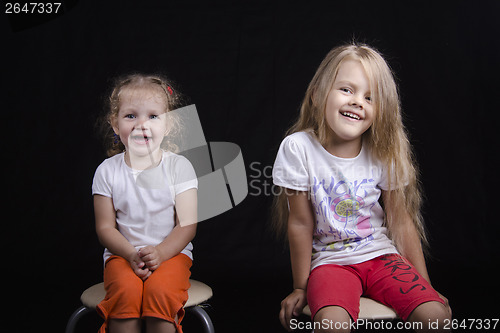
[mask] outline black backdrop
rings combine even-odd
[[[69,316],[79,305],[79,295],[85,288],[102,280],[102,249],[94,232],[91,187],[93,172],[106,156],[93,124],[102,109],[111,78],[132,71],[163,72],[176,82],[178,87],[197,107],[207,141],[232,141],[241,147],[250,185],[248,197],[233,210],[199,224],[196,236],[192,277],[212,285],[214,292],[211,314],[218,332],[280,332],[278,313],[281,299],[291,290],[291,275],[287,249],[268,231],[270,202],[270,169],[283,134],[296,117],[302,96],[320,61],[333,46],[353,39],[371,44],[383,52],[398,76],[407,126],[419,160],[426,197],[424,215],[431,237],[431,254],[427,264],[434,287],[449,298],[457,319],[498,317],[496,274],[499,259],[496,174],[498,90],[500,48],[498,43],[500,2],[496,1],[404,2],[304,1],[281,3],[251,1],[234,4],[222,1],[85,1],[64,1],[65,13],[53,19],[18,14],[0,15],[2,51],[2,96],[4,189],[3,210],[3,247],[4,303],[9,310],[2,316],[5,327],[14,321],[19,331],[63,330]],[[80,331],[95,331],[101,322],[97,315],[89,315],[81,322]],[[186,317],[186,332],[200,331],[195,320]]]

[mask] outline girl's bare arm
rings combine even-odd
[[[137,276],[144,280],[150,276],[151,272],[140,258],[134,246],[120,233],[116,227],[116,214],[112,199],[112,198],[100,195],[94,195],[94,206],[96,230],[100,243],[112,253],[116,255],[120,256],[129,261],[130,265]]]
[[[171,258],[180,253],[195,236],[196,235],[197,217],[197,189],[192,188],[177,195],[175,200],[176,214],[176,225],[170,234],[167,236],[163,242],[156,246],[159,253],[159,257],[160,263]]]
[[[300,192],[298,191],[293,194],[288,196],[289,207],[290,207],[288,222],[288,235],[290,247],[290,251],[293,279],[293,285],[294,289],[306,289],[308,279],[310,271],[313,232],[314,226],[314,218],[307,192]]]
[[[310,272],[311,262],[312,243],[314,224],[314,218],[307,192],[296,191],[295,193],[287,196],[289,204],[288,233],[293,279],[293,286],[294,290],[281,302],[280,320],[283,326],[290,331],[290,321],[294,316],[298,316],[307,303],[306,294],[307,283]]]
[[[112,199],[112,198],[96,194],[94,197],[94,207],[96,230],[100,243],[111,252],[128,260],[137,252],[133,246],[128,241],[118,230],[116,226],[116,214]]]

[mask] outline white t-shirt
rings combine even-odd
[[[196,175],[192,165],[185,157],[169,152],[163,152],[162,159],[157,167],[145,170],[134,170],[127,165],[124,159],[124,153],[117,154],[105,160],[98,166],[93,179],[92,194],[97,194],[112,198],[116,214],[116,221],[118,229],[124,236],[137,250],[148,245],[156,246],[168,236],[175,226],[174,214],[175,196],[191,188],[197,188],[198,184]],[[191,251],[193,247],[190,242],[181,252],[193,259]],[[104,263],[113,254],[106,248],[104,254]]]
[[[325,150],[312,132],[297,132],[285,138],[281,144],[273,169],[273,181],[275,185],[299,191],[308,191],[315,216],[315,228],[313,234],[313,242],[311,270],[320,265],[327,264],[337,264],[346,265],[360,263],[388,253],[398,253],[395,247],[387,235],[387,229],[383,226],[384,212],[378,201],[381,194],[381,189],[388,190],[388,182],[386,168],[371,156],[370,152],[363,146],[358,156],[351,158],[339,158]]]

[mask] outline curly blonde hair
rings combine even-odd
[[[109,157],[125,151],[125,146],[116,136],[113,129],[113,125],[117,118],[121,103],[121,95],[124,90],[129,89],[141,89],[157,91],[165,102],[165,111],[167,114],[167,120],[169,124],[169,136],[174,137],[180,133],[182,125],[178,116],[172,111],[180,106],[182,95],[172,88],[172,83],[168,79],[161,75],[155,74],[145,74],[136,73],[116,78],[112,90],[107,102],[107,109],[105,114],[99,122],[103,133],[107,154]],[[161,144],[163,149],[177,152],[177,146],[167,138]]]
[[[286,132],[286,136],[299,131],[312,130],[324,146],[329,140],[329,133],[325,117],[326,103],[330,91],[335,80],[341,64],[348,59],[360,61],[369,78],[373,101],[376,112],[376,116],[372,125],[363,135],[363,142],[368,145],[374,157],[388,166],[388,178],[391,182],[384,201],[385,220],[390,236],[397,247],[401,248],[405,232],[398,227],[398,221],[409,215],[412,219],[423,245],[427,246],[427,239],[421,214],[421,193],[418,178],[418,169],[402,119],[400,101],[398,90],[392,71],[380,53],[373,48],[364,44],[353,43],[336,47],[329,52],[321,63],[307,89],[305,96],[301,105],[299,118],[291,128]],[[274,197],[272,225],[278,234],[285,235],[288,217],[288,206],[285,191],[281,191],[280,195]]]

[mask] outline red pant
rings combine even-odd
[[[359,311],[360,297],[365,296],[380,302],[394,309],[401,319],[405,320],[418,305],[430,301],[436,301],[444,304],[444,300],[440,298],[438,294],[407,260],[395,253],[378,257],[362,263],[351,265],[339,265],[327,264],[316,267],[310,274],[307,289],[307,299],[313,318],[320,309],[327,306],[340,306],[346,310],[355,322],[358,317]]]
[[[144,281],[135,274],[127,260],[119,256],[111,256],[106,262],[104,273],[104,283],[107,297],[97,306],[97,311],[105,320],[99,332],[105,333],[109,319],[120,319],[153,317],[172,322],[176,327],[178,332],[183,332],[180,323],[185,315],[183,307],[188,298],[190,270],[192,263],[191,259],[182,253],[162,263],[162,264]]]

